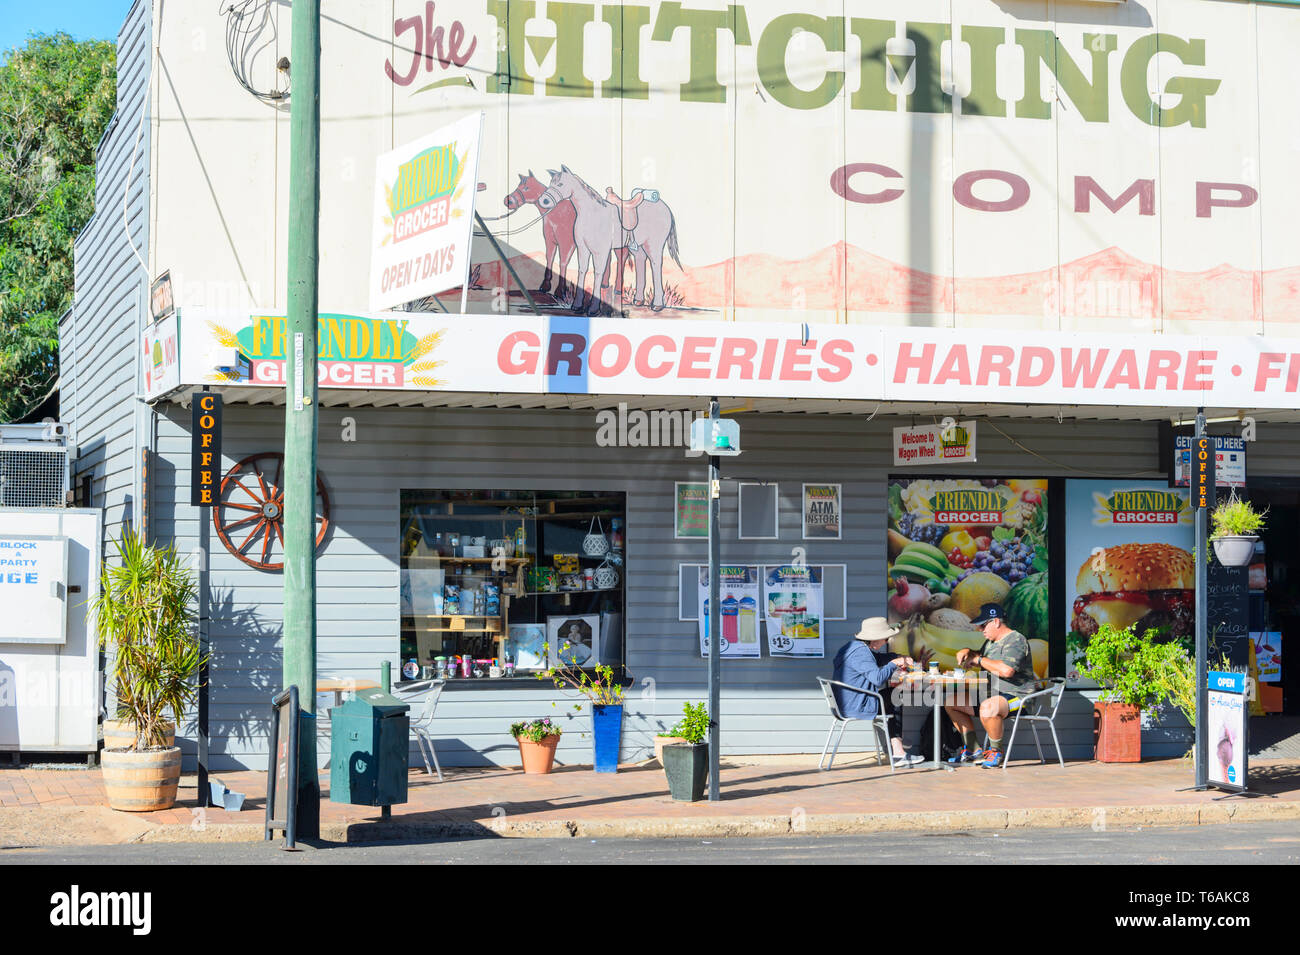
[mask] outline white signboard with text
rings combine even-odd
[[[378,158],[372,236],[369,307],[376,310],[391,308],[464,285],[468,278],[483,117],[480,111]]]
[[[0,605],[6,609],[0,616],[0,643],[43,644],[64,644],[66,640],[66,600],[68,549],[66,539],[30,536],[0,537]]]
[[[1246,454],[1245,439],[1238,437],[1215,435],[1214,439],[1216,454],[1216,485],[1223,487],[1246,487]],[[1189,486],[1191,451],[1194,438],[1190,435],[1176,435],[1175,440],[1175,485],[1182,487]]]
[[[152,399],[180,387],[180,354],[178,336],[178,315],[173,311],[170,315],[146,326],[142,336],[143,362],[146,398]]]

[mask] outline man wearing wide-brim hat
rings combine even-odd
[[[863,619],[859,630],[834,659],[833,681],[880,693],[888,720],[894,766],[910,766],[924,761],[920,755],[908,756],[903,745],[900,720],[894,710],[889,691],[890,680],[899,666],[912,666],[912,658],[889,652],[886,647],[890,638],[898,633],[898,628],[889,624],[883,616]],[[838,706],[844,717],[869,720],[877,715],[877,698],[837,686],[834,691]]]

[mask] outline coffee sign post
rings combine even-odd
[[[1208,741],[1206,727],[1208,709],[1207,560],[1207,526],[1208,512],[1215,504],[1215,448],[1213,438],[1206,436],[1204,408],[1198,408],[1192,451],[1191,501],[1195,514],[1195,658],[1197,691],[1195,737],[1195,783],[1192,789],[1197,791],[1209,789],[1208,768]]]
[[[210,580],[210,510],[219,497],[220,489],[222,419],[222,396],[205,390],[191,394],[192,425],[191,470],[191,505],[200,508],[199,629],[199,652],[201,661],[198,688],[198,799],[201,807],[210,806],[210,791],[208,783],[208,728],[209,716],[208,671]]]

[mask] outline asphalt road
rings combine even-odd
[[[1300,829],[1292,822],[1168,828],[1142,828],[1105,831],[1055,830],[980,831],[943,834],[894,833],[875,835],[714,839],[623,839],[617,840],[480,838],[419,843],[319,844],[291,853],[278,848],[281,843],[195,844],[148,844],[0,850],[0,863],[55,865],[135,864],[145,865],[520,864],[721,864],[746,865],[825,864],[1056,864],[1195,865],[1294,864],[1300,862]]]

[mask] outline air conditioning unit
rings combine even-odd
[[[34,424],[0,424],[0,506],[17,507],[67,507],[71,484],[71,471],[75,449],[71,426],[51,420]]]

